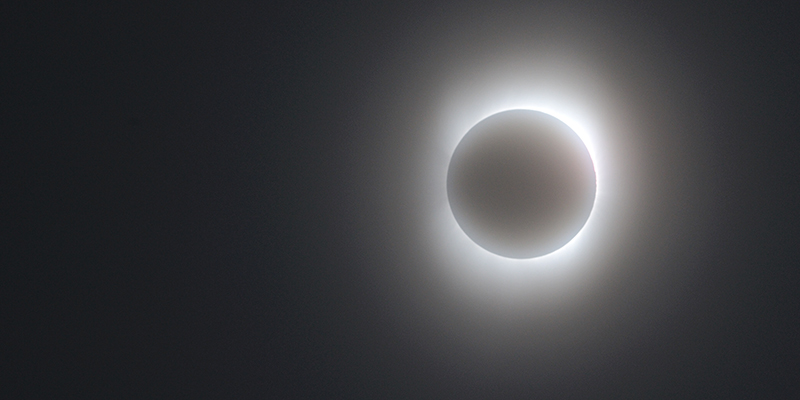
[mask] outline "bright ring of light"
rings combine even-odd
[[[575,119],[546,107],[528,105],[520,107],[511,107],[498,110],[490,113],[477,119],[478,122],[492,115],[505,111],[523,109],[542,112],[550,115],[560,120],[569,126],[573,131],[577,133],[588,149],[594,163],[596,157],[594,147],[589,139],[590,136],[584,126]],[[591,223],[595,208],[594,204],[589,217],[583,228],[567,244],[551,253],[535,258],[538,259],[558,257],[558,255],[564,252],[568,252],[575,246],[579,244],[583,232]],[[506,261],[514,264],[521,263],[528,263],[534,260],[530,259],[523,260],[506,257],[487,251],[467,237],[467,241],[470,243],[472,248],[488,258],[498,258],[493,261]],[[601,176],[595,163],[595,172],[597,179],[597,190],[598,196],[602,189]],[[448,213],[451,217],[452,223],[456,223],[448,202],[447,207]],[[459,226],[460,236],[466,236]],[[466,130],[458,140],[460,142],[461,138],[469,130]],[[597,202],[597,195],[595,198],[595,205]],[[454,151],[450,151],[451,157]]]
[[[423,216],[428,236],[427,243],[437,255],[438,269],[451,277],[456,285],[476,288],[494,293],[507,292],[512,285],[530,293],[532,282],[551,282],[547,290],[555,288],[553,278],[574,276],[577,272],[592,271],[593,267],[608,263],[618,249],[623,226],[631,221],[633,205],[627,198],[632,168],[628,164],[629,148],[627,153],[612,150],[629,130],[625,119],[621,118],[612,97],[589,82],[582,86],[578,84],[573,71],[565,77],[556,75],[531,81],[530,76],[507,74],[486,80],[485,84],[476,83],[474,75],[464,80],[471,80],[469,85],[456,85],[452,91],[444,93],[438,126],[433,126],[429,145],[432,150],[427,170],[424,196],[429,212]],[[526,109],[547,113],[568,125],[583,141],[593,161],[596,178],[596,194],[592,210],[584,226],[572,240],[556,251],[533,259],[513,259],[494,254],[477,245],[461,230],[450,209],[446,191],[446,177],[451,156],[464,135],[478,122],[496,113],[514,109]]]

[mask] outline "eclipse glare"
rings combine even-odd
[[[590,154],[580,137],[565,123],[546,113],[530,110],[511,110],[494,114],[476,124],[459,142],[450,161],[447,177],[447,194],[452,212],[458,224],[468,237],[478,245],[491,252],[504,257],[519,259],[527,259],[546,255],[564,246],[583,228],[592,210],[596,193],[596,175]]]

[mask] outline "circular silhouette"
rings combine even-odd
[[[524,259],[545,255],[565,246],[585,225],[593,206],[596,192],[596,177],[592,160],[586,147],[577,134],[564,123],[551,115],[531,110],[511,110],[495,114],[479,122],[462,139],[453,153],[447,174],[447,193],[452,212],[458,224],[475,243],[492,253],[509,258]]]

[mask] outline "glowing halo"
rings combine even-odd
[[[571,77],[551,76],[546,84],[542,78],[532,83],[524,78],[514,83],[514,76],[499,74],[501,80],[487,78],[483,85],[473,83],[465,89],[457,87],[443,97],[439,122],[429,138],[431,147],[425,196],[428,207],[425,220],[427,240],[437,256],[438,270],[450,276],[455,284],[498,295],[514,297],[513,286],[524,292],[534,286],[555,291],[557,282],[572,286],[594,274],[593,267],[608,263],[612,252],[620,250],[618,238],[633,218],[636,206],[629,200],[635,168],[630,167],[630,142],[624,153],[610,149],[630,131],[627,120],[615,114],[613,97],[598,88],[582,91],[578,84],[558,86],[559,81],[575,82]],[[591,212],[584,226],[566,245],[551,253],[531,259],[512,259],[489,252],[475,243],[462,231],[451,212],[446,192],[446,177],[450,158],[461,139],[478,122],[499,112],[515,109],[533,110],[551,115],[568,125],[583,141],[593,161],[596,178],[596,195]],[[579,270],[586,278],[574,278]]]
[[[452,225],[450,229],[458,237],[458,242],[466,242],[463,247],[470,247],[487,259],[499,263],[507,263],[515,266],[528,265],[543,266],[551,259],[561,258],[574,250],[584,238],[585,233],[595,224],[595,216],[599,200],[603,191],[603,167],[598,165],[597,158],[597,152],[585,123],[580,123],[580,119],[574,118],[545,106],[529,104],[522,105],[499,108],[479,116],[471,126],[490,116],[504,111],[522,109],[542,112],[550,115],[560,120],[569,126],[579,136],[586,146],[593,160],[597,183],[597,193],[592,210],[586,223],[576,236],[563,246],[551,253],[531,259],[517,259],[505,257],[488,251],[469,239],[457,224],[450,208],[449,202],[445,204],[446,217],[440,218],[448,221],[448,225]],[[452,156],[456,146],[461,139],[470,129],[465,129],[448,153]],[[449,165],[449,157],[447,160]]]
[[[449,26],[434,18],[436,30],[411,30],[387,57],[381,58],[361,90],[354,91],[360,99],[355,118],[343,113],[342,123],[365,140],[353,142],[347,197],[342,197],[344,224],[355,222],[360,231],[352,243],[354,262],[362,265],[364,290],[386,305],[385,319],[403,335],[435,351],[449,347],[455,356],[474,354],[480,361],[495,360],[506,366],[508,356],[561,354],[551,347],[560,342],[571,352],[589,342],[625,344],[617,335],[628,319],[654,315],[676,297],[671,285],[685,284],[696,272],[678,264],[704,243],[705,224],[713,215],[709,196],[691,197],[691,193],[709,193],[714,183],[700,179],[698,174],[710,165],[693,137],[706,129],[705,100],[686,76],[684,64],[673,59],[666,42],[660,47],[648,41],[625,39],[602,21],[591,18],[579,22],[544,13],[540,25],[525,15],[515,27],[505,24],[497,30],[476,29],[475,21],[485,21],[484,28],[504,19],[485,20],[482,13],[470,21],[454,15]],[[512,109],[534,110],[554,116],[572,129],[585,145],[595,170],[596,196],[583,228],[563,248],[533,259],[505,258],[481,248],[464,233],[449,207],[447,181],[449,166],[455,148],[476,123],[494,114]],[[541,361],[549,368],[558,362]]]

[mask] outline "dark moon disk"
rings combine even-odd
[[[596,175],[591,157],[584,143],[576,133],[559,119],[541,112],[529,110],[511,110],[495,114],[479,122],[463,138],[457,146],[450,161],[447,178],[447,192],[451,209],[458,224],[475,243],[492,253],[509,258],[526,259],[548,254],[567,244],[584,226],[592,210],[596,193]]]

